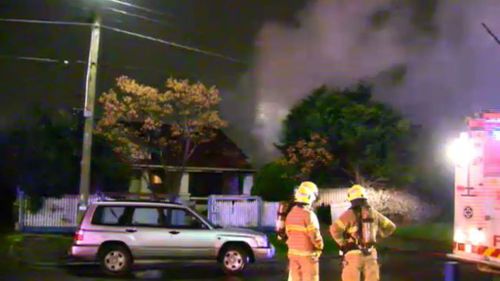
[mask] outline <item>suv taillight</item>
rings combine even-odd
[[[74,238],[74,242],[76,242],[83,241],[84,239],[84,231],[82,230],[77,230],[79,231],[75,232]]]

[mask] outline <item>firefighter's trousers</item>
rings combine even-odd
[[[379,281],[379,265],[377,259],[377,254],[376,249],[372,249],[370,255],[364,255],[358,250],[351,251],[347,253],[344,257],[343,264],[342,277],[342,281],[361,281],[361,275],[365,276],[364,277],[363,281]]]
[[[289,271],[290,269],[288,281],[319,281],[319,261],[318,257],[306,256],[300,256],[288,255],[289,263]]]

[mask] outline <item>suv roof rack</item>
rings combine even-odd
[[[97,197],[97,202],[116,202],[114,201],[128,202],[161,203],[166,203],[179,205],[183,205],[183,203],[175,200],[177,198],[159,198],[152,195],[146,196],[138,194],[111,194],[99,193]]]
[[[140,203],[165,203],[177,205],[183,205],[182,203],[169,200],[158,200],[138,199],[130,199],[112,198],[106,198],[104,199],[96,201],[99,202],[121,202]]]

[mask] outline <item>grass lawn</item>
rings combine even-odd
[[[381,241],[382,248],[389,248],[393,247],[398,248],[407,248],[422,249],[420,244],[428,244],[429,248],[439,250],[449,249],[452,242],[453,232],[453,227],[451,223],[428,223],[426,224],[417,224],[398,227],[392,238]],[[336,244],[333,240],[328,232],[328,225],[321,225],[322,233],[325,245],[323,255],[337,255],[339,250]],[[277,239],[275,234],[270,234],[269,236],[270,242],[276,247],[276,254],[278,258],[286,258],[287,248],[285,242],[277,240]],[[380,249],[382,252],[388,249]],[[409,243],[412,247],[407,247]],[[419,243],[415,243],[417,239]]]
[[[14,233],[12,234],[8,234],[3,237],[4,242],[1,251],[7,255],[12,262],[17,262],[21,261],[31,263],[57,263],[63,259],[72,242],[72,236],[52,234],[30,234]]]
[[[418,224],[400,227],[396,230],[395,235],[401,238],[425,240],[439,242],[448,243],[452,243],[453,235],[453,223],[429,223],[427,224]]]
[[[16,263],[14,259],[9,255],[10,248],[17,240],[21,238],[21,236],[19,235],[12,235],[5,233],[1,233],[0,236],[0,271],[4,272],[16,270],[16,266],[15,268]]]

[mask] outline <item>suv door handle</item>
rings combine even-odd
[[[131,233],[137,232],[137,229],[133,228],[128,228],[124,231]]]
[[[180,233],[179,231],[169,231],[170,234],[176,235]]]

